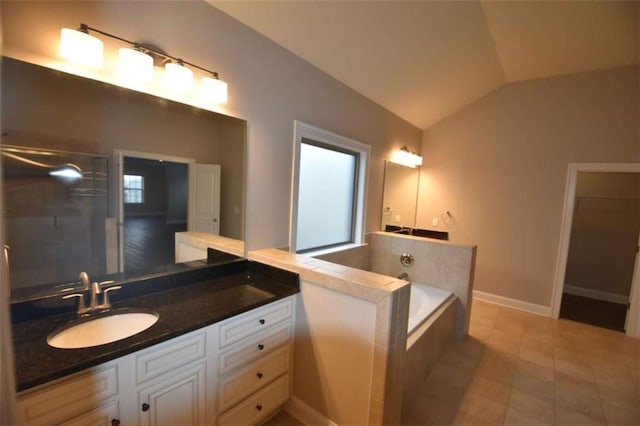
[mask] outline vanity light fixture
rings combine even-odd
[[[171,90],[176,92],[183,93],[191,91],[193,87],[193,72],[183,64],[183,60],[179,60],[176,62],[169,62],[165,64],[165,85]]]
[[[423,161],[421,156],[415,152],[411,151],[405,146],[400,149],[394,152],[391,161],[398,164],[413,168],[415,168],[422,165]]]
[[[153,58],[144,52],[140,47],[137,46],[133,48],[119,48],[118,67],[118,71],[120,75],[133,80],[136,82],[150,82],[153,78]]]
[[[157,48],[144,44],[134,42],[87,25],[82,23],[77,30],[67,28],[63,28],[61,32],[60,49],[61,56],[72,62],[95,68],[101,68],[103,60],[103,42],[89,33],[93,32],[114,39],[132,46],[128,48],[121,48],[119,52],[118,65],[119,74],[136,82],[149,82],[153,77],[153,64],[164,66],[164,82],[169,89],[181,93],[191,92],[194,88],[192,68],[202,71],[210,75],[201,78],[200,93],[206,102],[227,103],[228,84],[219,79],[218,73],[171,55]]]
[[[218,103],[226,103],[228,96],[228,88],[227,83],[223,81],[218,78],[216,73],[213,78],[208,77],[204,77],[201,79],[200,86],[201,94],[205,99],[209,99],[213,102]]]
[[[98,68],[102,67],[103,61],[103,51],[104,45],[102,41],[95,37],[89,34],[85,28],[82,27],[78,30],[64,28],[61,30],[60,47],[60,55],[64,58],[71,62],[91,68]]]

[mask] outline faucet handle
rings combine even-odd
[[[75,294],[70,294],[62,297],[62,299],[69,299],[74,297],[78,297],[79,299],[77,312],[80,313],[84,312],[86,309],[85,301],[84,298],[84,294],[78,293],[73,293]]]
[[[113,280],[108,280],[106,281],[102,281],[97,284],[100,286],[106,285],[113,284],[116,282]],[[120,288],[119,286],[118,288]]]
[[[81,280],[85,291],[86,290],[90,290],[90,281],[89,277],[87,273],[83,271],[79,273],[79,277]]]
[[[103,308],[109,308],[111,305],[108,297],[108,293],[111,291],[120,289],[123,287],[119,286],[114,286],[108,288],[103,291],[104,295],[103,296],[103,304],[100,306]],[[107,281],[105,282],[99,284],[102,284],[113,283],[113,281]]]

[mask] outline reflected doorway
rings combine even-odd
[[[124,157],[123,166],[123,206],[124,218],[123,222],[124,232],[124,269],[126,273],[143,274],[163,265],[174,263],[175,255],[175,232],[187,231],[188,181],[188,165],[183,163],[132,157]]]
[[[175,232],[187,231],[189,219],[189,167],[196,162],[193,159],[133,151],[115,150],[115,162],[117,170],[114,183],[118,197],[117,201],[118,217],[118,271],[130,274],[145,274],[164,270],[167,264],[175,264]]]

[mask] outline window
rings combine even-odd
[[[364,206],[364,196],[366,185],[366,169],[369,147],[353,140],[295,121],[295,164],[291,243],[292,251],[303,253],[354,243],[361,243],[363,238]]]
[[[124,183],[123,187],[124,197],[124,204],[144,204],[144,176],[138,175],[132,175],[124,174]]]

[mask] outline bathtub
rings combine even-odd
[[[403,382],[403,406],[408,407],[416,393],[422,392],[421,388],[441,358],[455,339],[456,321],[458,299],[452,292],[412,282],[410,290],[410,298],[408,327],[405,356],[402,368]]]
[[[449,291],[431,287],[417,283],[412,283],[410,293],[410,302],[407,335],[411,335],[421,324],[428,320],[431,315],[454,294]]]

